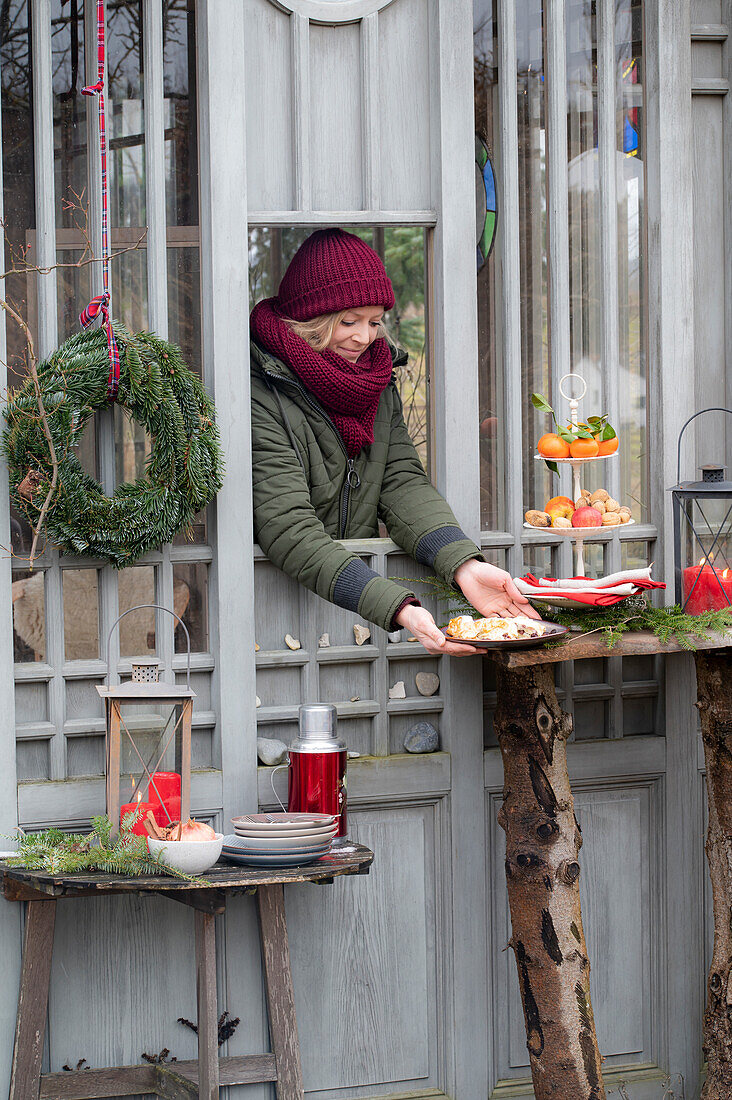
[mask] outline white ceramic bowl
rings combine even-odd
[[[148,838],[149,849],[151,854],[158,857],[165,865],[185,873],[195,875],[201,874],[213,867],[221,855],[224,835],[217,833],[214,840],[192,841],[163,841],[152,837]]]

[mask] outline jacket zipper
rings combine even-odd
[[[302,396],[305,400],[332,428],[340,447],[347,459],[347,470],[340,494],[340,539],[345,537],[347,525],[349,499],[351,489],[359,489],[361,482],[358,473],[355,469],[355,460],[349,457],[343,440],[334,423],[318,403],[313,400],[304,388],[297,381],[283,378],[274,372],[264,371],[267,376],[275,382],[293,386]]]

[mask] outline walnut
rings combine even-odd
[[[599,489],[592,493],[590,499],[593,507],[596,501],[600,501],[604,502],[610,499],[609,494],[605,489]]]
[[[606,512],[602,517],[602,525],[607,526],[618,525],[622,522],[619,513],[615,512]]]
[[[632,517],[632,514],[630,509],[626,507],[622,507],[619,511],[619,515],[622,523],[628,523]]]
[[[552,525],[555,528],[571,528],[572,524],[570,519],[566,517],[558,516],[554,517]]]
[[[608,498],[605,502],[605,508],[606,512],[619,512],[620,508],[620,503],[612,498]]]
[[[525,518],[526,522],[533,526],[540,527],[550,527],[552,522],[551,517],[548,513],[536,510],[528,510],[525,514]]]

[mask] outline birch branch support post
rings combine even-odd
[[[506,874],[512,925],[511,945],[516,961],[536,1100],[606,1100],[590,996],[590,969],[581,916],[578,855],[582,842],[567,771],[566,745],[573,719],[558,706],[550,664],[516,669],[497,668],[498,705],[494,720],[504,765],[504,801],[497,820],[506,833]]]
[[[703,1044],[707,1065],[707,1074],[701,1100],[727,1100],[732,1094],[732,652],[726,650],[696,654],[697,692],[705,756],[708,805],[708,823],[706,850],[713,893],[714,939],[713,955],[707,985],[707,1006],[705,1011]]]
[[[664,642],[646,630],[624,634],[611,650],[599,635],[582,635],[550,647],[485,653],[496,664],[498,700],[494,721],[504,765],[504,803],[498,818],[507,840],[506,872],[512,925],[511,944],[516,958],[536,1100],[605,1100],[604,1088],[589,991],[589,965],[580,912],[578,855],[583,840],[575,816],[567,768],[566,745],[572,719],[560,709],[554,687],[553,664],[568,660],[651,655],[685,651],[674,638]],[[706,759],[709,823],[706,847],[713,889],[715,938],[704,1024],[704,1049],[709,1068],[701,1100],[729,1100],[732,1095],[732,634],[711,635],[696,640],[697,695]],[[696,730],[689,730],[689,752],[695,751]]]

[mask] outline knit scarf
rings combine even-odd
[[[345,445],[349,457],[353,457],[374,441],[374,424],[379,398],[391,379],[392,361],[390,350],[385,338],[376,338],[355,364],[329,350],[318,353],[288,327],[277,310],[275,298],[261,300],[250,314],[251,333],[259,344],[282,360],[318,400],[335,425]]]

